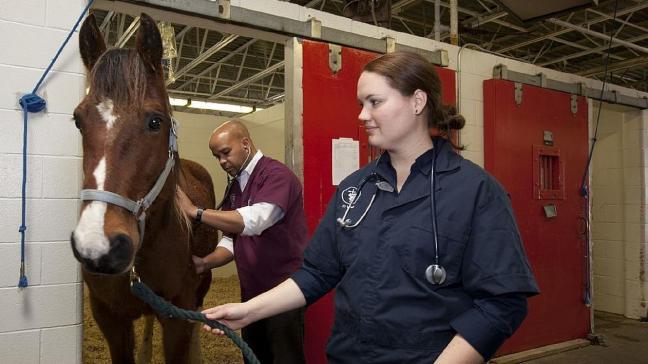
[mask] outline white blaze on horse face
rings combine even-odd
[[[113,103],[111,99],[106,99],[106,100],[97,105],[96,107],[103,119],[106,123],[108,131],[113,127],[117,120],[117,116],[113,113]]]
[[[110,244],[104,232],[104,221],[108,203],[99,201],[93,201],[86,206],[82,213],[77,226],[74,232],[74,237],[76,248],[80,255],[85,258],[95,260],[100,258],[109,252],[110,248]],[[96,190],[104,190],[104,184],[106,176],[106,161],[104,156],[93,173],[97,186]]]

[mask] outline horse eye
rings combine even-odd
[[[161,126],[162,120],[160,117],[152,117],[149,121],[148,126],[149,130],[154,131],[159,131]]]

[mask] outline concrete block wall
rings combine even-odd
[[[624,185],[632,183],[631,177],[626,181],[626,176],[630,174],[624,167],[624,133],[624,114],[625,108],[611,108],[609,104],[604,104],[600,119],[596,146],[592,162],[591,187],[591,212],[592,216],[591,233],[593,248],[594,302],[595,309],[614,313],[623,314],[625,309],[624,269],[625,233],[625,226],[633,210],[632,206],[626,206],[625,201]],[[592,102],[590,120],[594,122],[599,111],[598,102]]]
[[[648,194],[646,190],[648,171],[648,110],[632,110],[624,114],[624,135],[626,156],[624,160],[625,196],[626,217],[624,261],[625,295],[626,295],[624,316],[632,318],[648,319],[648,284],[646,273],[648,266],[646,259],[646,254],[648,250],[648,220],[646,216],[647,200]]]
[[[78,55],[78,39],[75,34],[38,92],[48,103],[46,112],[30,116],[28,128],[28,144],[26,262],[29,285],[26,289],[17,289],[20,261],[20,244],[22,158],[23,116],[17,101],[20,95],[31,91],[86,4],[84,0],[38,0],[22,1],[0,0],[0,119],[0,207],[0,363],[81,363],[82,305],[82,287],[79,267],[69,247],[69,237],[77,219],[79,186],[81,178],[81,148],[79,135],[71,119],[72,112],[84,93],[85,79],[83,66]]]
[[[284,144],[285,146],[284,123],[285,116],[284,113],[284,104],[278,104],[269,108],[247,115],[242,118],[246,123],[256,147],[262,151],[267,156],[282,162],[286,161],[285,160]]]
[[[592,222],[594,297],[594,309],[626,315],[630,318],[644,318],[647,314],[646,310],[647,286],[644,273],[646,268],[645,256],[647,239],[646,234],[646,205],[645,192],[647,164],[645,154],[648,146],[646,137],[648,122],[645,112],[631,108],[617,105],[603,104],[599,125],[598,141],[593,158],[592,169]],[[595,102],[590,118],[593,125],[599,110],[599,103]]]

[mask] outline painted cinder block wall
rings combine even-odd
[[[77,217],[79,188],[81,177],[81,151],[79,134],[71,120],[71,114],[84,92],[85,79],[83,66],[78,55],[78,38],[74,35],[38,93],[45,98],[48,104],[45,112],[30,116],[28,150],[26,258],[29,287],[18,290],[20,254],[20,242],[22,157],[22,113],[17,101],[21,94],[31,91],[87,3],[83,0],[36,0],[22,1],[0,0],[0,146],[0,363],[80,363],[82,326],[82,287],[79,268],[69,248],[69,237]]]
[[[646,240],[644,235],[646,221],[645,187],[645,113],[635,109],[617,105],[603,104],[600,117],[597,147],[593,156],[592,179],[592,228],[594,284],[595,288],[594,303],[596,309],[621,314],[633,318],[646,317],[646,304],[645,285],[640,272],[645,264],[641,258],[645,254]],[[594,121],[598,113],[599,103],[593,102],[592,112]]]

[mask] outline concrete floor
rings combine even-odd
[[[625,318],[619,315],[601,312],[595,312],[595,333],[604,336],[607,346],[594,345],[524,362],[536,364],[580,364],[602,363],[623,364],[648,364],[648,322],[642,322]]]

